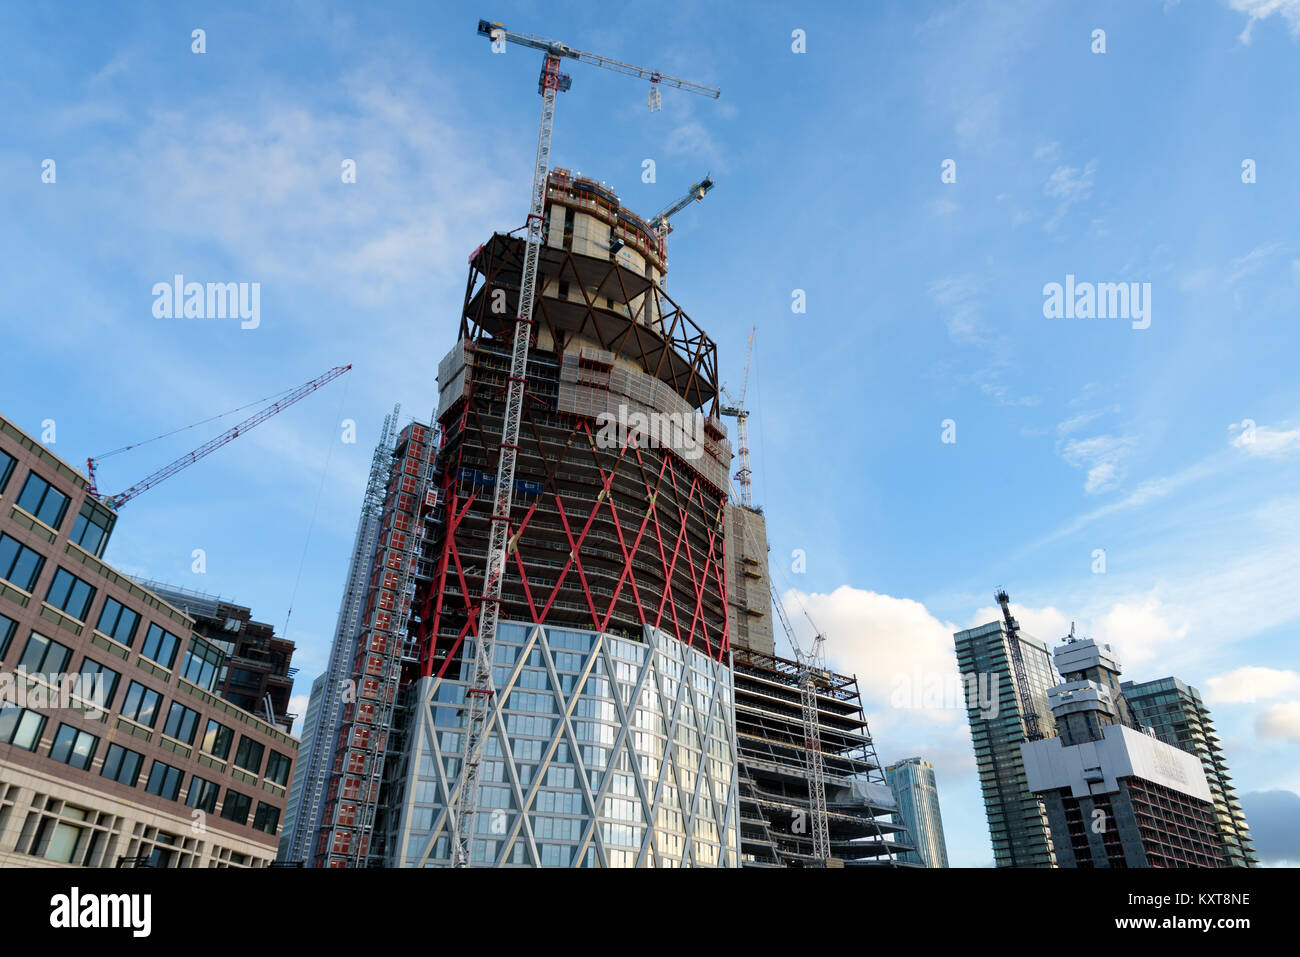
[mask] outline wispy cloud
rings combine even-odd
[[[1268,19],[1278,13],[1289,25],[1292,37],[1300,37],[1300,0],[1229,0],[1229,4],[1233,10],[1246,14],[1248,18],[1246,25],[1239,37],[1240,42],[1245,45],[1251,45],[1253,38],[1253,31],[1257,22]]]

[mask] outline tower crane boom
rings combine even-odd
[[[89,491],[112,509],[118,509],[145,491],[181,471],[330,382],[346,373],[352,368],[351,364],[341,367],[333,367],[326,373],[307,382],[279,398],[274,403],[242,421],[225,432],[177,459],[138,482],[123,492],[111,495],[99,496],[96,484],[96,470],[99,462],[94,458],[87,458],[87,466],[90,483]]]

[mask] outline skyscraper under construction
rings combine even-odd
[[[469,862],[484,866],[727,866],[813,863],[807,828],[808,785],[794,663],[773,655],[762,513],[728,506],[729,442],[719,415],[715,344],[663,289],[667,228],[651,228],[603,184],[556,168],[546,179],[546,232],[540,254],[535,326],[516,470],[509,550]],[[444,866],[452,863],[453,810],[461,781],[466,686],[479,616],[509,360],[509,325],[519,293],[526,242],[497,233],[472,253],[457,342],[439,366],[436,420],[386,432],[377,449],[316,731],[289,856],[321,866]],[[904,832],[888,820],[892,806],[852,680],[826,672],[819,687],[835,857],[857,863],[891,862]],[[731,631],[744,635],[743,662],[732,669]],[[728,606],[733,581],[742,576],[748,584]]]

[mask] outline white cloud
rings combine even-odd
[[[1229,429],[1233,436],[1230,440],[1231,445],[1255,456],[1279,457],[1300,449],[1300,429],[1284,430],[1254,424],[1251,420],[1245,420],[1241,423],[1231,425]]]
[[[1274,13],[1280,13],[1282,18],[1289,23],[1292,36],[1300,36],[1300,0],[1229,0],[1230,7],[1235,11],[1247,14],[1248,18],[1246,25],[1239,37],[1241,43],[1248,46],[1252,41],[1254,27],[1257,21],[1269,19]]]
[[[1259,246],[1244,255],[1233,260],[1231,264],[1231,271],[1227,279],[1228,284],[1234,284],[1239,280],[1261,269],[1280,252],[1286,248],[1286,244],[1278,242]]]
[[[1132,676],[1133,670],[1128,666],[1154,660],[1164,651],[1184,641],[1189,634],[1189,626],[1184,622],[1175,620],[1176,613],[1155,596],[1115,603],[1109,610],[1093,620],[1091,637],[1098,641],[1111,644],[1119,655],[1121,665]],[[1141,679],[1156,676],[1145,674],[1146,669],[1139,669]]]
[[[1300,672],[1256,666],[1243,666],[1229,672],[1206,679],[1207,700],[1211,703],[1252,703],[1259,700],[1279,697],[1300,689]]]
[[[289,713],[298,715],[293,725],[292,736],[301,737],[303,724],[309,701],[309,695],[294,695],[290,697],[288,709]]]
[[[1300,745],[1300,701],[1292,701],[1266,707],[1256,718],[1256,732],[1262,738],[1274,738],[1281,739]]]
[[[1057,200],[1057,206],[1054,215],[1045,225],[1046,230],[1053,231],[1069,211],[1071,207],[1085,200],[1091,195],[1094,184],[1093,178],[1097,167],[1097,160],[1091,160],[1081,169],[1064,165],[1057,167],[1048,178],[1042,190],[1047,197]]]
[[[1085,493],[1094,494],[1113,489],[1118,485],[1121,477],[1120,464],[1137,442],[1135,437],[1104,434],[1085,439],[1070,439],[1057,449],[1063,460],[1073,467],[1087,470]]]

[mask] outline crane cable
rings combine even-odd
[[[183,427],[177,428],[137,443],[129,444],[108,452],[91,457],[97,462],[106,458],[203,425],[255,406],[261,405],[295,390],[295,386],[233,409]]]
[[[307,555],[323,492],[323,488],[327,477],[333,450],[336,443],[332,436],[328,446],[306,536],[289,603],[284,626],[281,636],[287,639],[289,624]],[[350,383],[346,383],[341,395],[339,406],[334,419],[338,423],[348,391]],[[331,435],[335,426],[331,423]]]

